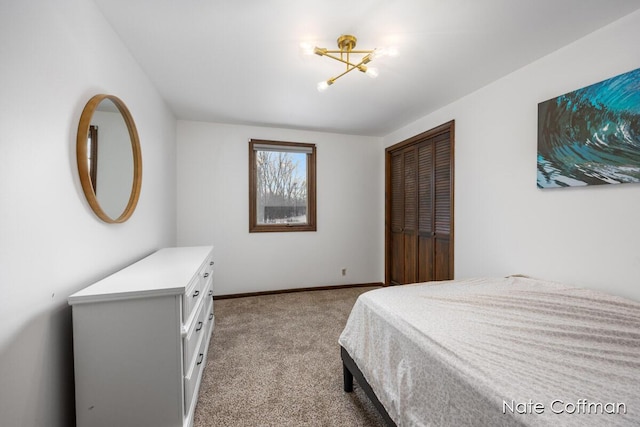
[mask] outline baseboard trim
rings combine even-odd
[[[329,290],[335,290],[339,289],[363,287],[379,286],[381,287],[385,285],[381,282],[372,282],[374,283],[352,284],[340,285],[322,286],[316,287],[296,288],[277,290],[234,294],[216,295],[212,296],[214,300],[248,297],[281,294],[288,293],[312,291]]]

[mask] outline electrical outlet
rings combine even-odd
[[[347,269],[346,268],[342,268],[342,271],[341,269],[342,276],[346,276],[347,272]]]

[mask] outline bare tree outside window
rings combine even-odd
[[[315,148],[314,144],[289,143],[252,140],[250,144],[250,231],[315,231]]]

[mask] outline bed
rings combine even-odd
[[[640,302],[595,291],[532,278],[511,276],[506,278],[478,279],[424,283],[383,288],[364,293],[357,300],[339,340],[342,354],[345,391],[352,391],[354,377],[380,411],[387,424],[402,426],[623,426],[640,425]]]

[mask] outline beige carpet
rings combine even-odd
[[[217,300],[214,301],[215,324],[195,414],[194,427],[227,426],[384,426],[382,419],[355,381],[353,393],[344,393],[342,385],[342,364],[337,340],[345,324],[350,311],[358,295],[373,288],[348,288]]]

